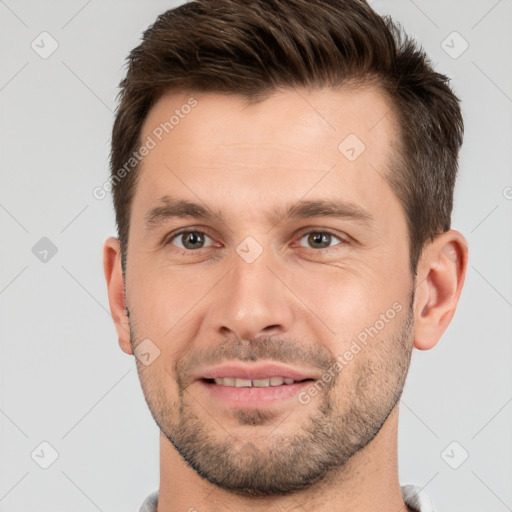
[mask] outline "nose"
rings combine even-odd
[[[219,289],[215,295],[214,302],[209,310],[210,320],[217,334],[224,336],[235,336],[239,339],[253,339],[259,336],[267,336],[284,333],[290,329],[294,320],[293,299],[279,275],[278,268],[275,262],[271,262],[262,255],[255,262],[249,263],[234,253],[233,260],[233,267],[219,284]],[[269,268],[269,262],[274,269]]]

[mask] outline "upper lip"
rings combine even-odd
[[[298,369],[278,363],[254,363],[250,365],[231,362],[208,368],[198,374],[198,379],[207,379],[224,378],[228,377],[251,380],[260,379],[264,379],[272,377],[277,377],[290,378],[296,381],[308,379],[316,379],[315,372]]]

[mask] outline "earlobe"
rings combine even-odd
[[[107,287],[110,310],[118,336],[121,349],[126,353],[131,355],[133,353],[130,341],[129,316],[125,300],[124,285],[121,264],[121,259],[120,244],[118,239],[111,237],[105,241],[103,251],[103,263],[104,271]]]
[[[415,330],[414,347],[424,351],[433,348],[437,343],[453,318],[457,306],[464,282],[467,268],[468,256],[468,248],[467,243],[463,235],[456,231],[450,230],[438,236],[424,248],[418,267],[416,291],[415,296]]]

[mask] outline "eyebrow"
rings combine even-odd
[[[330,200],[320,200],[304,201],[302,200],[296,203],[276,209],[275,208],[273,217],[277,223],[286,218],[302,218],[300,219],[319,217],[327,217],[342,218],[360,221],[369,225],[373,223],[374,219],[370,213],[354,203]]]
[[[145,227],[149,230],[154,228],[164,223],[168,220],[174,218],[184,218],[188,217],[202,219],[210,221],[221,216],[205,206],[186,200],[172,198],[166,195],[159,199],[159,205],[152,208],[145,214]]]
[[[329,200],[313,200],[309,201],[301,200],[301,201],[275,208],[268,215],[269,220],[275,224],[285,219],[302,219],[318,217],[326,217],[341,218],[358,221],[370,225],[374,222],[374,218],[370,213],[354,203]],[[223,220],[222,214],[213,210],[205,205],[186,200],[173,198],[167,195],[159,199],[159,204],[148,211],[145,215],[145,229],[151,230],[173,218],[194,218],[208,221]]]

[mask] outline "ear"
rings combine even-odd
[[[133,354],[130,339],[129,321],[125,301],[124,286],[121,263],[121,257],[120,244],[118,239],[111,237],[105,241],[103,251],[103,263],[106,282],[111,313],[118,336],[120,348],[127,354]]]
[[[439,235],[430,243],[424,247],[418,266],[416,282],[416,293],[414,309],[415,328],[414,347],[423,350],[431,349],[435,346],[453,318],[457,306],[464,282],[468,263],[468,244],[462,234],[453,229]]]

